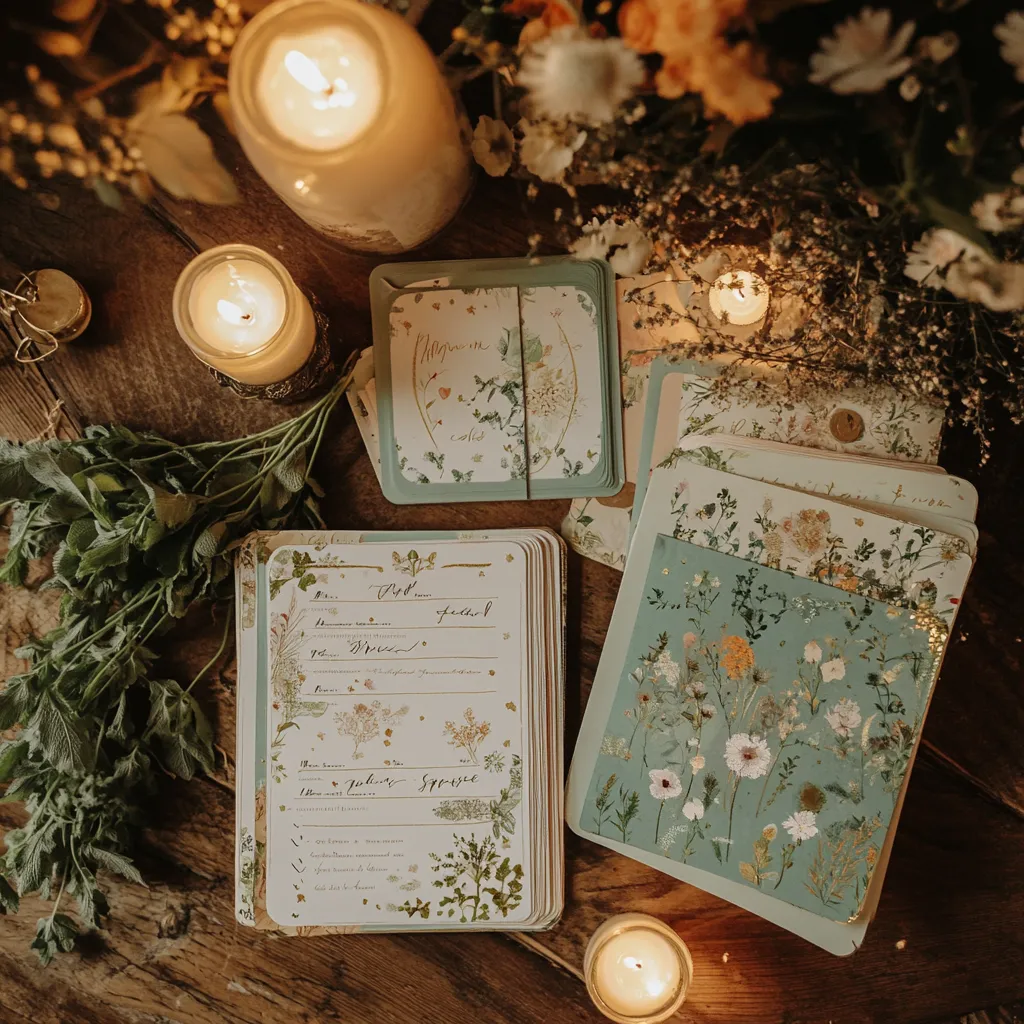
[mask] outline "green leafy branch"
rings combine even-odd
[[[30,561],[53,551],[53,575],[46,585],[62,591],[59,626],[15,652],[29,663],[26,671],[9,679],[0,696],[0,731],[22,726],[16,737],[0,744],[0,783],[8,783],[5,799],[23,801],[30,816],[24,827],[6,833],[6,851],[0,858],[0,913],[17,911],[20,897],[35,892],[55,901],[50,917],[40,920],[33,945],[44,964],[72,947],[81,927],[97,927],[108,906],[96,876],[100,868],[143,883],[129,855],[141,820],[141,806],[159,771],[185,779],[214,768],[212,729],[192,690],[224,653],[230,636],[231,614],[225,614],[223,639],[216,654],[186,687],[160,675],[154,643],[198,602],[231,600],[233,550],[253,528],[274,529],[293,522],[322,526],[315,497],[323,493],[309,475],[329,417],[344,389],[344,380],[300,416],[243,439],[181,446],[158,435],[117,426],[88,428],[83,439],[14,445],[0,440],[0,511],[12,509],[9,550],[0,570],[0,582],[22,585]],[[76,901],[79,923],[60,911],[68,898]]]

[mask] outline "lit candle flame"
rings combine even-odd
[[[217,301],[217,311],[220,317],[227,322],[233,325],[239,326],[247,323],[252,320],[252,314],[244,311],[237,305],[229,300],[221,299]]]
[[[325,100],[314,101],[315,109],[326,109],[332,107],[352,107],[357,99],[357,94],[344,78],[338,77],[331,81],[322,72],[316,62],[300,51],[292,49],[286,54],[284,62],[287,70],[295,80],[310,92],[322,94]],[[349,62],[347,58],[341,58],[341,64],[348,66]]]
[[[331,83],[321,72],[316,62],[300,51],[292,49],[286,55],[284,61],[286,68],[293,78],[311,92],[318,92],[327,93],[331,88]]]

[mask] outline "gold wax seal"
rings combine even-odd
[[[18,290],[29,300],[19,306],[18,312],[30,328],[49,334],[57,342],[64,343],[75,339],[83,333],[91,318],[91,303],[85,291],[72,277],[57,269],[41,269],[25,280],[29,287]]]
[[[852,443],[860,439],[864,432],[864,422],[862,416],[854,410],[842,408],[835,411],[830,418],[830,430],[833,436],[840,442],[846,444]]]

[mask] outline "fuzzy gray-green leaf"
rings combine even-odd
[[[29,723],[30,734],[34,736],[44,756],[57,769],[64,772],[75,772],[89,768],[90,752],[84,738],[88,722],[74,712],[60,699],[55,697],[47,690],[40,695],[35,714]]]
[[[203,531],[197,539],[193,548],[193,560],[209,559],[216,555],[220,548],[227,530],[227,524],[221,520],[212,524]]]
[[[83,849],[83,854],[87,858],[106,870],[113,872],[139,885],[146,885],[141,875],[131,860],[127,857],[114,851],[87,844]]]
[[[302,489],[306,481],[307,466],[306,461],[306,453],[304,448],[296,448],[286,459],[274,465],[272,473],[289,493],[296,493]]]
[[[100,570],[112,566],[123,565],[128,559],[130,547],[130,537],[126,534],[116,534],[108,539],[97,539],[81,557],[78,573],[82,579]]]

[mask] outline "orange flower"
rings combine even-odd
[[[718,38],[694,54],[690,85],[702,94],[707,114],[722,114],[731,122],[738,125],[767,117],[771,112],[773,100],[781,93],[779,87],[761,75],[763,64],[750,42],[743,42],[730,49],[722,39]]]
[[[627,46],[639,53],[646,54],[654,52],[654,39],[658,25],[660,4],[653,0],[627,0],[619,9],[617,20],[620,35]]]
[[[742,678],[753,666],[755,661],[754,652],[744,638],[736,635],[725,635],[722,640],[721,645],[722,653],[721,662],[729,678],[734,680]]]
[[[548,36],[555,28],[579,24],[579,10],[570,0],[511,0],[502,7],[503,12],[515,16],[521,16],[530,18],[521,31],[518,42],[520,49],[530,45]]]
[[[690,90],[691,61],[687,58],[679,57],[667,57],[655,76],[656,89],[659,96],[666,99],[675,99],[680,97]]]
[[[659,0],[659,13],[657,30],[653,43],[654,49],[665,55],[674,56],[684,53],[695,53],[701,50],[725,29],[732,20],[745,12],[748,0]]]

